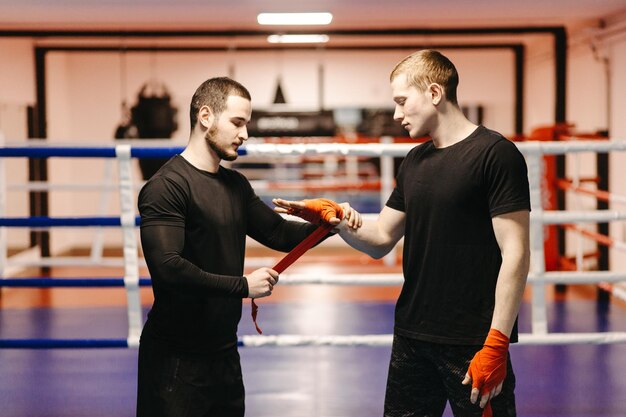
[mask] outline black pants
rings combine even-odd
[[[224,355],[215,356],[179,354],[170,352],[153,341],[142,339],[139,350],[137,412],[137,417],[243,417],[245,408],[244,401],[244,389],[239,354],[236,348]]]
[[[384,417],[439,417],[443,414],[447,401],[449,401],[454,415],[458,417],[481,417],[483,409],[470,402],[471,385],[461,385],[472,358],[482,346],[447,345],[423,342],[395,334],[394,338],[386,392]],[[515,378],[509,356],[507,362],[507,374],[501,393],[490,401],[494,417],[516,417],[514,390],[515,386]]]

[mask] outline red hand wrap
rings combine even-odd
[[[327,223],[320,226],[312,233],[308,236],[272,268],[280,274],[293,263],[309,249],[317,243],[335,227]],[[251,301],[252,306],[251,313],[254,324],[258,333],[262,335],[262,331],[258,325],[257,322],[258,307],[253,298]]]
[[[341,219],[343,218],[343,209],[335,202],[331,200],[323,198],[316,199],[311,199],[303,200],[306,206],[302,209],[289,208],[288,213],[302,218],[314,224],[320,225],[328,222],[334,217]]]
[[[482,349],[476,353],[469,366],[468,373],[472,380],[472,388],[478,388],[480,396],[486,395],[506,378],[507,361],[507,357],[509,342],[509,338],[498,330],[491,328]],[[483,417],[492,417],[492,412],[490,403],[488,402],[483,412]]]

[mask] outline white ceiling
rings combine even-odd
[[[361,29],[380,28],[433,28],[442,27],[558,25],[573,26],[599,19],[609,18],[626,10],[626,0],[394,0],[176,0],[0,0],[0,29],[140,29],[217,30],[221,29],[250,30],[264,29],[256,24],[256,15],[260,12],[277,12],[328,11],[333,13],[334,19],[328,29],[357,28]]]

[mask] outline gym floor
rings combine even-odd
[[[248,417],[381,417],[390,347],[244,347],[240,349],[246,388]],[[65,349],[33,350],[1,349],[0,357],[0,417],[61,417],[134,416],[136,390],[136,349]],[[565,345],[545,346],[513,345],[510,349],[517,378],[517,407],[519,416],[534,417],[580,416],[597,417],[622,417],[626,415],[626,344],[609,345]],[[394,304],[400,287],[314,286],[277,286],[272,297],[260,300],[259,322],[265,334],[336,335],[388,334],[392,332]],[[127,333],[124,289],[30,289],[4,288],[0,296],[0,338],[125,338]],[[595,299],[595,289],[588,286],[569,286],[564,295],[551,292],[548,305],[550,332],[625,331],[626,327],[626,307],[621,303],[599,304]],[[351,253],[332,257],[315,249],[295,264],[288,272],[398,272],[399,268],[389,268],[376,261]],[[52,275],[59,277],[84,276],[113,276],[112,271],[83,268],[53,268]],[[250,318],[250,304],[245,302],[239,335],[256,334]],[[530,332],[530,305],[525,300],[520,313],[520,332]],[[151,302],[150,289],[142,289],[142,302],[146,314]]]

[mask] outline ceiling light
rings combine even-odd
[[[262,25],[326,25],[331,23],[333,17],[331,13],[321,12],[323,13],[260,13],[257,17],[258,23]]]
[[[326,43],[329,39],[329,35],[315,34],[303,34],[299,35],[270,35],[267,39],[269,43]]]

